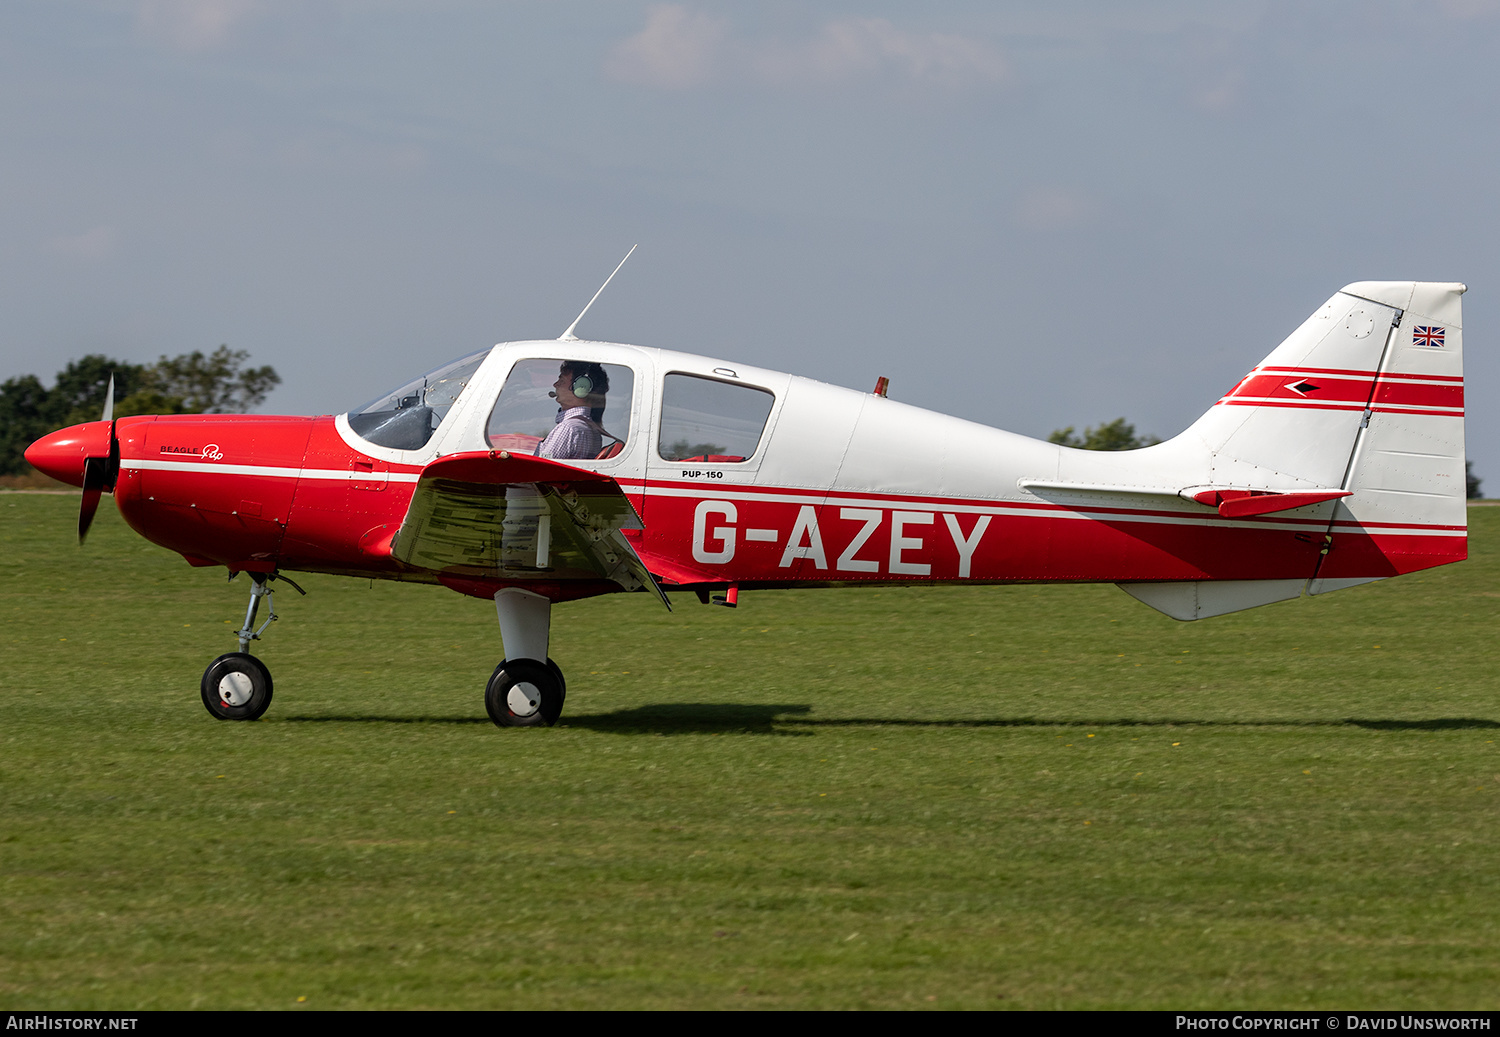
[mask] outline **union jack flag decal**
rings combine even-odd
[[[1413,326],[1413,345],[1429,347],[1444,347],[1445,328],[1438,326]]]

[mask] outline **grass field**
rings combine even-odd
[[[1500,1008],[1500,678],[1500,508],[1473,508],[1470,562],[1371,586],[1192,624],[1175,624],[1109,586],[747,592],[738,611],[701,607],[688,595],[670,616],[646,595],[614,596],[556,608],[552,652],[569,676],[568,710],[558,728],[497,730],[485,717],[481,689],[501,654],[493,606],[443,590],[307,576],[308,597],[278,594],[281,617],[258,651],[276,675],[276,701],[260,723],[216,723],[198,703],[198,678],[243,616],[246,589],[135,538],[106,503],[84,550],[75,545],[76,496],[0,495],[0,1008],[1135,1007]]]

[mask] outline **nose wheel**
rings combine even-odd
[[[248,647],[276,618],[271,581],[280,578],[304,595],[303,590],[292,581],[276,573],[251,573],[250,598],[243,627],[235,633],[239,643],[239,651],[221,655],[213,661],[204,673],[200,688],[203,704],[210,714],[221,720],[255,720],[265,713],[271,703],[273,684],[269,670],[260,660],[249,654]],[[262,598],[266,601],[269,616],[257,627],[255,623]],[[230,580],[239,573],[231,573]]]
[[[235,652],[222,655],[213,661],[204,673],[201,684],[202,701],[210,714],[221,720],[256,720],[266,711],[272,701],[273,683],[269,670],[258,659],[245,653]]]
[[[502,727],[551,726],[560,718],[565,699],[566,687],[560,668],[549,658],[545,664],[532,659],[517,659],[504,661],[495,670],[487,685],[485,699],[487,713],[495,724]]]

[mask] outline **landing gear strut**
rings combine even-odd
[[[255,720],[265,713],[272,700],[273,682],[268,668],[248,652],[249,646],[277,618],[270,581],[277,579],[277,574],[250,573],[252,585],[244,626],[237,632],[239,651],[221,655],[210,664],[203,676],[200,688],[203,703],[210,714],[219,720]],[[254,626],[262,597],[267,601],[268,618],[258,627]],[[293,581],[287,580],[300,593],[304,593]]]
[[[550,600],[540,595],[516,588],[508,588],[495,593],[495,600],[506,659],[495,670],[487,685],[485,696],[486,712],[497,726],[552,726],[561,715],[565,699],[566,686],[562,671],[547,655],[550,626]]]

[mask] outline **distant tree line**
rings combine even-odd
[[[1076,448],[1109,451],[1135,449],[1156,444],[1162,441],[1154,436],[1138,436],[1133,425],[1122,417],[1107,423],[1085,429],[1080,436],[1072,426],[1056,430],[1049,435],[1047,442]],[[1468,499],[1479,499],[1481,480],[1472,473],[1472,462],[1466,462],[1466,495]]]
[[[1081,435],[1075,432],[1074,425],[1053,431],[1048,438],[1047,442],[1075,448],[1108,451],[1127,450],[1150,446],[1162,442],[1158,437],[1137,435],[1133,425],[1121,417],[1110,422],[1085,429]]]
[[[222,345],[210,354],[195,351],[170,358],[163,356],[153,364],[136,364],[95,354],[70,362],[48,390],[35,375],[17,376],[0,383],[0,475],[20,474],[28,470],[23,454],[26,446],[50,431],[101,418],[110,377],[115,379],[115,417],[141,414],[240,413],[257,407],[282,379],[271,366],[247,367],[248,353]]]

